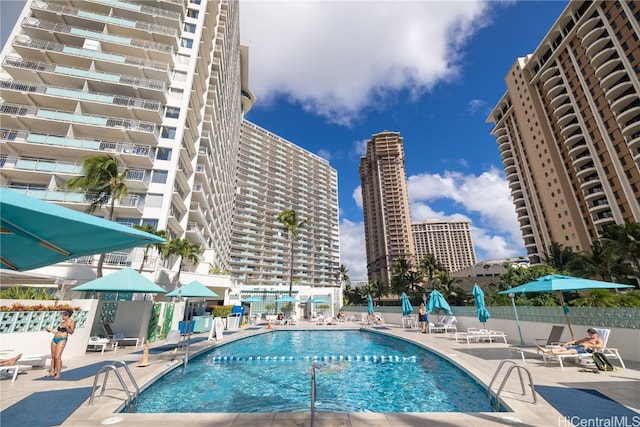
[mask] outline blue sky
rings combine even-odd
[[[399,132],[403,135],[412,219],[470,219],[478,261],[526,254],[495,140],[489,133],[492,126],[485,121],[491,109],[505,92],[504,77],[517,58],[533,52],[566,6],[567,1],[389,1],[331,0],[267,1],[241,0],[241,42],[249,46],[249,82],[257,100],[247,119],[328,160],[338,172],[340,213],[341,261],[348,269],[351,280],[366,280],[366,261],[358,166],[367,141],[373,134],[386,130]],[[2,43],[6,41],[23,1],[0,0]]]

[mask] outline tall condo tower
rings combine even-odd
[[[445,267],[449,272],[454,272],[475,265],[476,259],[471,233],[470,221],[457,221],[425,220],[425,221],[411,223],[415,248],[416,262],[419,263],[421,259],[429,253],[433,254],[439,263]]]
[[[496,137],[529,258],[535,263],[547,252],[553,241],[577,251],[588,250],[594,240],[599,239],[606,225],[640,221],[640,27],[640,3],[636,1],[571,1],[532,55],[518,59],[505,78],[507,90],[487,120],[495,124],[491,133]]]
[[[298,230],[298,239],[294,243],[293,279],[295,284],[311,286],[327,286],[338,284],[339,260],[339,224],[337,182],[337,171],[330,166],[328,161],[244,119],[242,127],[239,155],[238,184],[233,219],[231,275],[239,282],[250,284],[274,285],[287,284],[289,279],[290,245],[287,233],[283,234],[277,218],[282,211],[290,209],[295,210],[299,218],[307,221],[306,225]]]
[[[367,142],[366,155],[360,159],[359,170],[363,203],[367,264],[368,280],[379,280],[384,283],[389,283],[395,260],[399,257],[404,257],[409,263],[414,264],[414,248],[404,162],[403,139],[398,132],[385,131],[375,135]]]
[[[131,225],[150,224],[169,233],[169,238],[185,238],[201,247],[203,255],[198,265],[184,267],[206,273],[212,269],[228,270],[230,266],[232,223],[241,121],[254,102],[247,79],[247,50],[239,45],[239,2],[200,0],[119,1],[28,0],[2,52],[0,74],[0,185],[31,196],[84,211],[94,198],[92,194],[68,191],[65,183],[82,173],[81,164],[84,157],[106,154],[115,156],[125,171],[129,196],[115,202],[115,221]],[[180,256],[162,261],[155,255],[145,262],[145,271],[160,281],[178,270]],[[104,268],[139,267],[145,250],[137,248],[108,256]],[[95,270],[96,256],[54,266],[56,276],[72,278],[82,270]],[[106,216],[105,208],[95,214]]]

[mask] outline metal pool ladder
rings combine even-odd
[[[126,404],[127,412],[137,412],[138,399],[140,391],[138,386],[126,363],[122,361],[114,361],[113,364],[102,366],[96,375],[95,374],[91,395],[87,406],[92,406],[97,388],[98,379],[101,373],[104,373],[104,376],[100,394],[101,398],[104,395],[108,379],[109,372],[114,372],[123,390],[127,394]],[[118,370],[116,363],[118,363],[122,365],[130,380],[135,389],[132,393]]]
[[[533,403],[537,404],[537,397],[532,376],[529,370],[523,366],[517,364],[511,360],[502,360],[493,376],[488,388],[489,402],[493,411],[496,412],[500,410],[499,397],[513,369],[518,371],[522,393],[523,397],[526,393],[524,381],[522,375],[522,370],[527,374],[533,398]],[[493,384],[505,363],[510,363],[512,364],[507,371],[494,397],[492,389]]]

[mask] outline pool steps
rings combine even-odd
[[[212,361],[216,363],[251,362],[260,362],[264,361],[269,362],[312,361],[349,361],[362,362],[385,363],[400,363],[415,362],[418,360],[416,356],[370,355],[317,355],[315,356],[304,356],[300,357],[288,356],[250,356],[246,357],[228,356],[213,356]]]

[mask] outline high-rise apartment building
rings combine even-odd
[[[409,263],[414,264],[414,248],[406,179],[403,139],[398,132],[385,131],[374,135],[367,143],[366,154],[361,159],[359,169],[361,184],[365,233],[368,279],[389,283],[395,260],[403,256]]]
[[[430,253],[434,255],[437,261],[450,272],[454,272],[475,265],[476,259],[469,221],[456,221],[426,220],[422,222],[413,222],[411,225],[415,249],[416,263],[419,263],[421,259]]]
[[[298,230],[298,238],[294,243],[293,283],[301,285],[314,286],[328,286],[338,284],[339,260],[339,220],[336,170],[330,166],[328,161],[244,119],[242,126],[240,145],[237,190],[233,219],[231,274],[234,279],[247,284],[276,285],[289,283],[290,247],[289,236],[281,231],[281,225],[276,218],[285,210],[294,209],[299,218],[308,222]]]
[[[528,256],[534,264],[547,252],[553,241],[577,251],[588,250],[592,242],[602,236],[603,229],[606,225],[640,221],[640,12],[640,1],[571,1],[533,54],[518,59],[505,78],[507,90],[487,120],[496,124],[491,132],[496,138],[520,224]]]
[[[170,238],[186,238],[203,248],[202,268],[205,274],[212,269],[226,270],[230,268],[233,213],[241,121],[253,102],[247,79],[247,50],[239,45],[239,2],[198,0],[121,1],[117,0],[28,0],[1,55],[0,86],[0,185],[34,197],[83,211],[93,199],[92,194],[68,191],[65,183],[82,173],[81,162],[84,157],[102,154],[114,155],[125,169],[129,196],[115,203],[115,220],[128,224],[149,224],[168,231]],[[107,256],[105,267],[139,266],[144,250],[138,248]],[[144,269],[168,277],[177,270],[181,258],[175,257],[162,265],[157,258],[148,260]],[[72,278],[81,269],[79,263],[95,264],[95,259],[90,257],[68,265],[58,276]],[[97,215],[107,214],[104,207]]]

